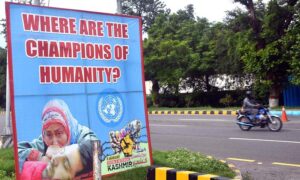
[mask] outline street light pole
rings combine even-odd
[[[41,5],[40,0],[33,0],[33,5],[37,5],[40,6]]]
[[[2,148],[6,148],[14,146],[13,145],[12,135],[10,121],[10,104],[9,81],[8,63],[8,52],[7,55],[7,61],[6,84],[6,114],[4,124],[4,128],[2,133],[0,137],[0,149]]]
[[[116,0],[117,2],[117,12],[118,14],[122,14],[122,11],[121,0]]]
[[[10,94],[9,81],[9,77],[8,60],[8,52],[7,55],[7,66],[6,71],[7,69],[6,76],[6,114],[5,121],[4,130],[3,134],[6,135],[11,135],[10,117]]]

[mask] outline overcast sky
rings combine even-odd
[[[194,4],[195,15],[201,17],[206,17],[210,21],[222,21],[226,14],[226,11],[231,10],[238,6],[238,4],[233,2],[233,0],[160,0],[166,4],[167,8],[170,8],[172,12],[176,12],[176,11],[185,7],[189,4]],[[74,9],[85,10],[97,12],[102,12],[115,13],[117,8],[116,4],[116,0],[50,0],[49,5],[53,7],[58,7]],[[0,1],[0,19],[5,18],[5,0],[1,0]],[[3,47],[5,46],[3,35],[1,35],[0,40],[0,46]]]

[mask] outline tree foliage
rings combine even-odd
[[[6,91],[6,63],[7,65],[6,56],[6,50],[0,47],[0,107],[4,108],[5,107],[6,97],[5,99]]]
[[[288,44],[285,40],[288,36],[294,36],[289,33],[295,28],[294,24],[300,20],[297,14],[299,4],[297,0],[286,0],[279,2],[275,0],[270,0],[266,7],[260,0],[255,3],[251,0],[235,0],[246,7],[251,28],[244,26],[244,30],[240,28],[238,32],[244,32],[246,36],[244,38],[243,46],[240,50],[242,60],[245,64],[245,70],[249,73],[255,74],[257,83],[262,84],[269,84],[269,89],[270,97],[278,98],[281,91],[288,82],[288,76],[293,75],[294,82],[297,82],[297,74],[298,70],[294,68],[297,67],[297,62],[293,60],[298,55],[289,53]],[[294,49],[298,44],[294,40],[293,45]]]
[[[168,14],[170,10],[169,9],[165,9],[166,5],[162,2],[159,0],[142,0],[144,1],[136,0],[122,0],[121,4],[122,8],[121,7],[122,11],[121,13],[124,14],[138,16],[142,17],[143,29],[146,32],[154,22],[154,21],[156,17],[157,16],[162,13],[166,13]]]
[[[11,0],[11,2],[14,2],[28,4],[34,4],[34,0]],[[48,5],[50,0],[39,0],[40,5],[43,6],[47,6]]]
[[[172,14],[166,14],[159,16],[149,30],[148,37],[144,42],[146,80],[159,81],[161,86],[174,90],[177,94],[179,89],[193,89],[194,92],[211,91],[218,89],[214,85],[214,81],[223,74],[227,74],[227,80],[234,78],[240,82],[243,82],[251,77],[243,73],[243,63],[241,60],[240,52],[236,50],[239,46],[243,46],[238,42],[242,38],[246,38],[240,33],[236,33],[230,30],[229,25],[222,23],[213,24],[208,22],[205,18],[194,17],[194,10],[191,4],[184,9]],[[234,84],[228,81],[225,85],[227,89]],[[168,58],[172,58],[172,66],[169,62]],[[179,44],[182,49],[177,49]]]
[[[148,33],[149,38],[144,41],[146,79],[151,80],[155,79],[155,80],[159,81],[162,87],[166,87],[165,90],[171,92],[178,93],[180,89],[192,86],[197,87],[189,82],[189,77],[195,79],[200,77],[211,69],[209,64],[210,58],[206,58],[211,55],[208,52],[201,54],[198,52],[201,48],[206,49],[205,44],[201,45],[199,40],[201,38],[205,28],[209,26],[209,23],[205,20],[201,19],[195,20],[193,6],[187,6],[185,10],[180,10],[176,13],[172,14],[161,14],[156,20],[149,30]],[[198,64],[202,55],[203,63],[206,59],[207,63]],[[202,73],[195,72],[200,68],[204,72]],[[181,84],[186,80],[185,84]]]

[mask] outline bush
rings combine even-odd
[[[219,102],[221,103],[219,104],[222,104],[227,107],[230,106],[234,105],[236,102],[232,97],[231,95],[227,94],[226,95],[223,99],[222,97]]]
[[[178,95],[172,94],[160,94],[159,97],[159,107],[201,107],[205,106],[218,107],[222,107],[230,105],[231,106],[241,106],[243,98],[245,97],[245,91],[214,91],[212,92],[199,92],[195,93],[177,94]]]
[[[152,107],[153,105],[153,103],[151,95],[147,95],[146,98],[147,103],[147,107]]]

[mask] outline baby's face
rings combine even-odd
[[[62,179],[67,180],[72,179],[72,171],[70,162],[67,156],[63,154],[57,154],[52,158],[50,162],[46,168],[43,173],[43,177],[45,177],[51,179]]]
[[[78,144],[73,144],[71,145],[65,146],[64,148],[60,148],[60,151],[55,153],[52,155],[51,160],[46,168],[43,173],[43,177],[46,179],[72,179],[75,177],[76,173],[80,172],[83,168],[82,161],[81,163],[81,158]],[[54,150],[58,150],[56,149],[54,148]]]

